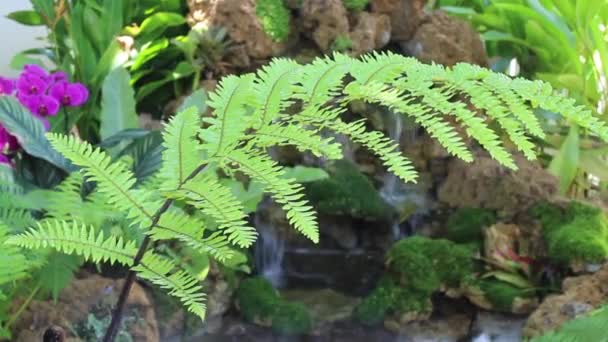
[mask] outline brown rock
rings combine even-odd
[[[594,310],[608,301],[608,264],[606,264],[596,274],[575,277],[564,280],[562,287],[563,294],[550,296],[546,298],[537,310],[533,312],[528,320],[524,329],[524,336],[531,337],[541,335],[545,332],[559,328],[562,324],[592,310]]]
[[[83,279],[74,280],[69,286],[62,291],[56,303],[52,301],[32,301],[20,317],[14,328],[16,341],[25,342],[39,342],[47,329],[52,326],[61,328],[67,333],[71,332],[73,327],[82,321],[87,319],[88,315],[103,307],[103,312],[109,312],[115,303],[124,280],[113,280],[96,275],[92,275]],[[127,326],[129,333],[135,342],[152,342],[159,341],[159,332],[155,313],[153,305],[142,287],[136,283],[131,290],[127,305],[126,316],[137,314],[141,319]],[[67,336],[69,341],[72,336]]]
[[[250,57],[254,59],[263,59],[281,54],[285,49],[285,45],[274,41],[265,33],[259,20],[256,14],[255,0],[188,0],[188,4],[190,11],[187,18],[190,25],[194,25],[198,23],[204,23],[210,26],[218,27],[222,27],[226,29],[231,41],[237,45],[243,47],[242,52],[246,55],[238,60],[247,64]],[[239,65],[242,67],[246,67],[250,65]],[[239,51],[235,47],[233,51]]]
[[[520,212],[524,212],[540,200],[553,198],[557,192],[557,179],[536,163],[531,162],[516,154],[514,159],[519,168],[516,172],[500,165],[485,153],[476,155],[474,163],[467,163],[458,159],[453,159],[449,164],[447,177],[439,188],[438,195],[440,201],[456,208],[463,208],[467,207],[495,209],[504,217],[511,217]]]
[[[362,12],[358,14],[356,19],[357,23],[350,35],[350,37],[353,43],[352,52],[355,56],[381,48],[390,42],[391,34],[391,26],[389,16],[382,14]]]
[[[301,11],[302,23],[302,27],[305,35],[310,35],[319,48],[324,52],[329,51],[334,41],[339,37],[349,37],[349,25],[347,12],[341,0],[303,0]]]
[[[234,292],[234,288],[230,286],[224,275],[220,270],[216,262],[211,262],[209,273],[204,283],[207,296],[206,330],[211,333],[216,332],[221,328],[224,314],[230,309]]]
[[[425,17],[420,26],[411,40],[404,44],[405,49],[410,54],[425,62],[433,62],[450,66],[460,62],[466,62],[486,66],[487,64],[487,57],[484,46],[478,33],[471,28],[469,24],[459,19],[448,15],[440,11],[437,11]]]
[[[386,14],[390,17],[391,31],[392,31],[391,38],[392,41],[402,42],[410,39],[416,31],[424,15],[423,8],[427,0],[370,0],[372,13]]]

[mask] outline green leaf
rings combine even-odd
[[[219,180],[221,184],[229,188],[235,197],[241,202],[243,206],[243,210],[246,214],[251,213],[256,211],[258,204],[262,201],[264,193],[263,185],[257,182],[251,182],[246,190],[244,186],[240,181],[232,179],[226,178]]]
[[[159,12],[145,19],[142,23],[139,35],[136,38],[138,44],[144,44],[154,40],[160,37],[164,31],[168,28],[185,24],[186,22],[185,18],[180,14],[167,12]]]
[[[195,71],[194,67],[190,64],[186,62],[180,62],[173,71],[168,73],[163,79],[145,84],[145,85],[140,88],[137,94],[137,100],[140,101],[168,82],[174,81],[188,76],[194,73]]]
[[[20,11],[16,11],[8,14],[6,17],[17,22],[23,25],[32,26],[40,26],[45,25],[43,18],[36,11],[30,10],[24,10]]]
[[[53,148],[45,136],[45,130],[41,121],[37,119],[14,98],[3,95],[0,99],[0,120],[6,129],[17,138],[20,144],[26,152],[33,156],[43,159],[60,168],[69,172],[75,169],[70,162]]]
[[[297,166],[290,168],[285,168],[284,178],[290,178],[295,179],[296,182],[301,183],[313,182],[316,181],[329,178],[329,174],[324,170],[319,168],[299,166]]]
[[[565,194],[575,178],[578,170],[578,165],[580,157],[580,152],[578,126],[572,125],[569,133],[562,145],[558,153],[550,163],[548,170],[559,178],[559,187],[560,193]]]
[[[121,131],[102,141],[99,146],[106,149],[113,147],[124,141],[131,140],[143,137],[149,134],[151,132],[145,129],[137,128],[132,129],[128,129]]]
[[[133,158],[133,171],[138,181],[140,181],[154,174],[162,166],[162,152],[163,150],[161,132],[153,131],[142,137],[134,139],[118,156],[129,155]]]
[[[39,278],[42,289],[50,292],[54,300],[57,301],[60,291],[67,286],[82,263],[81,258],[77,256],[64,254],[56,252],[50,255],[47,262],[39,272]]]
[[[204,89],[198,89],[188,96],[181,105],[177,111],[177,112],[181,112],[193,106],[198,107],[198,113],[201,114],[206,112],[208,107],[206,103],[207,101],[207,95]]]
[[[42,66],[44,67],[44,63],[41,59],[37,58],[31,57],[27,54],[23,52],[19,53],[18,53],[13,56],[10,62],[10,67],[15,70],[22,70],[26,64],[33,64],[37,65]]]
[[[100,131],[102,139],[108,138],[121,131],[138,127],[138,120],[135,108],[134,92],[130,84],[130,79],[129,74],[125,69],[121,67],[110,72],[104,81],[102,91],[101,131]]]

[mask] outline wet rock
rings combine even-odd
[[[107,326],[110,317],[108,315],[117,299],[119,291],[122,287],[123,281],[104,278],[97,275],[92,275],[85,278],[75,280],[62,291],[56,303],[52,301],[33,301],[22,314],[14,328],[16,341],[29,342],[37,342],[42,340],[42,335],[51,326],[57,326],[63,328],[67,332],[73,332],[75,327],[86,327],[87,321],[94,320]],[[143,288],[135,282],[130,294],[124,319],[128,322],[126,331],[134,341],[149,342],[159,341],[159,332],[154,307]],[[97,339],[102,338],[97,336],[88,336],[88,338]]]
[[[398,42],[406,41],[412,38],[424,15],[423,8],[427,0],[372,0],[370,1],[372,13],[377,13],[389,15],[391,26],[391,40]]]
[[[505,342],[522,341],[522,330],[526,320],[525,316],[518,316],[491,312],[482,311],[478,312],[472,329],[473,341],[478,342],[484,342],[488,341],[499,342]]]
[[[163,124],[161,120],[158,120],[154,118],[151,114],[147,113],[141,113],[138,117],[140,129],[141,128],[148,130],[160,130],[163,128]]]
[[[240,60],[241,65],[236,65],[242,67],[248,67],[251,59],[265,59],[270,57],[279,55],[285,51],[286,45],[275,41],[266,34],[256,13],[256,4],[255,0],[242,0],[238,1],[230,0],[188,0],[188,5],[190,10],[187,19],[189,24],[203,23],[213,27],[222,27],[226,29],[231,41],[238,46],[241,52],[236,60]]]
[[[575,277],[565,279],[562,285],[562,294],[549,296],[542,303],[536,311],[534,311],[526,323],[524,330],[524,335],[528,337],[538,336],[549,331],[558,328],[564,323],[599,307],[608,301],[608,263],[601,270],[594,274]]]
[[[304,35],[309,35],[323,52],[327,52],[337,38],[349,38],[349,25],[347,12],[343,4],[342,0],[303,0],[300,12],[302,19],[302,27]]]
[[[353,55],[357,56],[383,47],[390,42],[391,34],[391,26],[389,16],[382,14],[363,12],[357,14],[356,20],[357,24],[350,33],[350,38],[352,41],[353,46],[351,51]]]
[[[207,298],[207,307],[205,324],[206,326],[206,330],[210,332],[217,332],[221,328],[224,315],[227,313],[231,306],[234,290],[225,278],[224,274],[220,271],[216,262],[211,262],[209,273],[204,283],[204,288]]]
[[[440,187],[438,193],[439,200],[444,203],[456,208],[484,208],[496,210],[501,218],[512,217],[519,212],[527,211],[531,206],[540,201],[554,196],[557,192],[557,179],[537,164],[526,160],[520,156],[515,156],[515,161],[520,170],[512,171],[502,166],[485,154],[476,155],[474,163],[468,163],[455,159],[451,161],[448,167],[448,176]]]
[[[434,341],[455,342],[460,341],[467,336],[469,328],[471,324],[471,314],[454,312],[442,317],[431,317],[425,320],[419,320],[412,322],[403,324],[399,322],[389,320],[385,321],[385,326],[388,330],[415,341]]]
[[[403,44],[404,48],[409,54],[414,56],[425,62],[433,62],[445,65],[451,66],[459,62],[466,62],[486,66],[487,64],[487,57],[484,46],[478,33],[472,29],[468,23],[440,11],[436,11],[424,18],[411,40]]]

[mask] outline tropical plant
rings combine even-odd
[[[608,72],[608,36],[606,29],[608,22],[608,3],[600,0],[581,1],[569,0],[562,1],[554,0],[438,0],[435,5],[447,11],[468,19],[482,34],[490,56],[501,57],[496,65],[498,70],[506,70],[510,61],[517,60],[523,74],[549,82],[556,88],[563,89],[580,103],[584,105],[603,121],[607,119],[608,88],[605,79]],[[548,166],[549,170],[560,178],[560,190],[573,196],[582,196],[590,186],[586,176],[593,174],[604,182],[608,180],[605,161],[606,147],[571,122],[560,120],[551,113],[541,112],[545,119],[546,129],[550,134],[545,141],[547,157],[551,160]]]
[[[513,78],[463,63],[451,68],[422,64],[414,59],[392,54],[377,53],[356,60],[340,54],[316,60],[308,65],[302,66],[289,59],[276,59],[255,74],[224,77],[208,101],[214,115],[201,118],[197,107],[187,108],[176,115],[167,125],[163,133],[162,168],[147,181],[139,184],[125,161],[114,161],[107,153],[75,137],[51,133],[46,136],[53,147],[80,169],[86,180],[96,184],[96,193],[126,217],[130,228],[146,235],[142,242],[96,231],[91,225],[60,217],[39,222],[26,232],[8,237],[4,244],[30,249],[51,248],[61,252],[78,255],[89,261],[118,263],[131,268],[104,341],[112,341],[116,334],[128,294],[136,275],[157,285],[179,299],[189,311],[203,318],[205,311],[204,295],[198,280],[180,265],[158,253],[153,242],[174,240],[206,253],[221,262],[231,258],[231,245],[244,248],[251,246],[256,238],[256,232],[245,219],[243,205],[222,182],[220,174],[230,177],[244,175],[264,189],[284,210],[289,222],[300,232],[314,242],[319,240],[318,224],[312,208],[302,193],[302,186],[286,176],[286,170],[271,159],[266,151],[269,147],[289,145],[328,159],[342,158],[341,146],[330,138],[323,138],[319,131],[327,129],[343,134],[375,153],[389,170],[406,182],[415,181],[418,176],[409,160],[401,154],[396,143],[378,131],[368,131],[364,120],[346,122],[341,117],[350,102],[361,100],[390,108],[397,114],[412,117],[453,155],[470,162],[474,156],[462,132],[475,141],[500,163],[511,169],[517,169],[511,153],[501,140],[497,129],[504,130],[517,148],[530,159],[535,158],[534,145],[527,136],[545,136],[532,110],[538,107],[558,112],[607,141],[608,128],[575,101],[554,93],[549,84]],[[186,215],[186,208],[198,209],[194,215]],[[490,128],[488,120],[496,121],[498,128]],[[1,98],[0,102],[11,102],[11,98]]]

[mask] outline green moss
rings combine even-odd
[[[511,312],[515,301],[518,298],[529,298],[534,295],[534,293],[502,281],[491,279],[476,279],[474,285],[477,286],[483,292],[484,296],[492,305],[494,309],[506,312]]]
[[[361,302],[354,311],[354,318],[365,325],[376,325],[382,322],[388,313],[429,312],[432,308],[430,304],[430,295],[425,292],[419,292],[400,285],[394,280],[388,277],[384,277],[372,293]]]
[[[338,36],[334,41],[331,48],[334,51],[340,52],[344,52],[352,48],[353,44],[353,41],[347,36]]]
[[[387,203],[383,199],[368,178],[358,170],[357,166],[349,161],[342,160],[335,162],[328,166],[327,170],[331,178],[305,184],[307,197],[315,207],[318,212],[323,214],[338,215],[347,215],[359,218],[369,218],[383,220],[389,219],[396,214],[393,208]]]
[[[479,208],[463,208],[457,210],[450,215],[446,223],[447,232],[446,233],[446,238],[457,243],[474,243],[481,244],[483,240],[483,229],[496,223],[497,218],[495,212],[491,210]]]
[[[387,272],[376,288],[355,310],[355,318],[364,324],[373,325],[382,321],[387,313],[401,314],[411,312],[428,312],[432,310],[430,298],[433,293],[439,290],[442,284],[452,287],[460,287],[462,282],[470,277],[473,272],[472,249],[443,239],[431,239],[424,237],[417,236],[401,240],[392,246],[387,255]]]
[[[343,3],[346,9],[353,11],[361,11],[365,9],[369,2],[369,0],[343,0]]]
[[[281,298],[278,293],[267,280],[260,277],[254,277],[243,280],[237,292],[237,299],[240,310],[246,320],[256,323],[262,322],[271,326],[273,330],[279,333],[290,334],[301,334],[309,332],[312,328],[312,319],[306,307],[301,304],[289,302]]]
[[[423,282],[429,286],[426,288],[432,292],[438,289],[440,284],[444,284],[451,287],[456,287],[460,286],[460,281],[473,272],[472,250],[468,247],[443,239],[431,239],[419,236],[401,240],[391,247],[387,255],[387,261],[390,271],[409,279],[414,278],[419,274],[425,274],[418,277],[425,280],[418,280],[414,283]],[[419,286],[412,286],[418,290],[423,289]],[[432,281],[437,278],[437,282]]]
[[[275,41],[284,41],[288,38],[290,30],[290,14],[289,10],[284,4],[283,0],[257,0],[256,5],[256,14],[261,22],[264,31]]]
[[[545,238],[547,243],[547,252],[549,257],[558,263],[570,264],[578,262],[602,262],[608,258],[608,221],[601,209],[578,202],[572,201],[565,210],[548,203],[542,203],[532,208],[531,213],[541,221]]]

